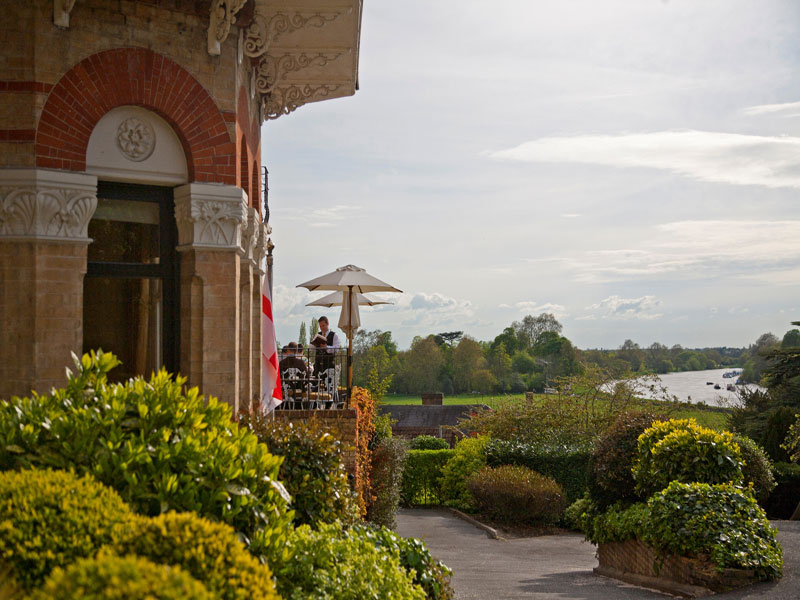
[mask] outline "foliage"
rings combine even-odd
[[[753,569],[761,579],[774,579],[780,577],[783,563],[781,546],[776,539],[776,530],[770,526],[765,514],[751,494],[730,484],[711,485],[703,483],[686,484],[674,481],[664,490],[648,500],[649,517],[641,539],[658,550],[683,556],[710,555],[711,560],[720,568],[736,568]]]
[[[392,431],[392,427],[396,420],[392,419],[390,414],[386,413],[387,414],[376,414],[373,420],[374,427],[374,431],[370,446],[371,450],[373,448],[384,439],[391,439],[393,436]]]
[[[786,519],[793,517],[800,502],[800,465],[788,463],[775,463],[774,470],[777,485],[773,492],[764,503],[764,507],[767,513],[771,518]]]
[[[177,566],[159,565],[140,557],[133,556],[119,557],[112,554],[103,554],[99,557],[80,560],[65,569],[58,569],[52,574],[43,587],[32,594],[29,600],[50,600],[56,598],[103,600],[184,600],[188,598],[195,600],[213,600],[217,597],[212,594],[201,584]]]
[[[469,510],[473,505],[473,500],[466,484],[469,477],[486,465],[486,447],[489,441],[486,436],[471,438],[464,438],[457,443],[450,458],[442,470],[441,487],[444,503],[451,507]]]
[[[249,541],[256,553],[281,540],[291,520],[277,475],[281,459],[270,454],[251,432],[231,421],[231,408],[213,397],[203,398],[195,387],[184,391],[185,378],[173,378],[163,369],[148,380],[138,377],[116,385],[108,383],[107,372],[119,363],[114,355],[100,352],[76,358],[76,374],[69,373],[67,387],[45,395],[0,402],[0,470],[41,466],[73,468],[79,473],[91,473],[97,480],[115,489],[136,512],[151,516],[171,510],[190,510],[231,525]]]
[[[646,503],[637,503],[630,505],[625,505],[621,503],[617,503],[603,511],[599,511],[595,514],[585,514],[582,522],[587,539],[594,543],[619,542],[631,539],[641,538],[644,534],[649,516],[649,509]]]
[[[139,517],[134,526],[128,529],[113,546],[113,550],[120,555],[136,554],[163,565],[177,565],[201,582],[221,600],[278,600],[269,568],[250,554],[229,525],[212,522],[193,513],[179,513],[171,512],[152,518]]]
[[[453,350],[452,355],[452,366],[454,387],[457,392],[471,392],[473,389],[473,373],[484,366],[485,360],[479,343],[470,337],[463,337]]]
[[[791,426],[787,434],[785,442],[783,446],[788,453],[790,458],[793,462],[800,462],[800,416],[795,416],[799,418]]]
[[[351,406],[357,409],[357,429],[359,433],[356,448],[356,491],[358,504],[361,518],[365,516],[367,507],[372,497],[371,467],[372,461],[372,452],[370,445],[375,429],[376,402],[368,390],[358,387],[353,387],[352,391]]]
[[[442,488],[442,476],[443,470],[448,461],[454,456],[456,451],[449,449],[441,450],[409,450],[404,469],[401,490],[401,499],[405,505],[436,505],[444,502],[444,494]]]
[[[312,419],[305,423],[275,420],[259,413],[242,413],[240,423],[253,431],[260,442],[264,443],[273,455],[283,457],[279,476],[292,498],[295,524],[313,524],[319,521],[328,522],[339,520],[347,523],[354,522],[358,517],[358,510],[355,498],[348,481],[347,473],[342,459],[343,445],[331,432],[316,419]]]
[[[494,467],[506,464],[524,466],[554,479],[564,490],[568,501],[573,501],[582,496],[587,488],[587,472],[591,455],[588,447],[584,445],[576,445],[571,447],[521,443],[512,441],[492,440],[486,445],[486,456],[487,464]]]
[[[557,393],[543,396],[527,402],[502,402],[490,410],[480,410],[464,425],[493,438],[554,446],[572,446],[576,444],[590,444],[610,426],[620,413],[642,407],[643,401],[639,398],[645,392],[666,395],[655,379],[641,378],[616,381],[607,373],[595,368],[588,368],[583,374],[562,379],[557,382]]]
[[[590,496],[601,509],[618,502],[632,503],[636,500],[635,483],[631,471],[637,450],[639,436],[657,420],[657,416],[650,412],[628,412],[620,414],[612,425],[597,441],[594,447],[587,472],[587,482]]]
[[[272,562],[280,595],[286,600],[359,600],[369,598],[390,598],[398,600],[423,600],[426,594],[419,586],[414,584],[411,577],[401,565],[397,551],[377,547],[361,527],[344,531],[336,524],[320,524],[316,531],[305,525],[298,528],[291,534],[287,545],[281,556]]]
[[[744,436],[734,435],[733,440],[739,448],[743,459],[742,473],[744,485],[752,483],[755,497],[761,504],[765,501],[775,487],[776,483],[773,474],[772,463],[762,448],[752,440]]]
[[[727,425],[729,429],[752,439],[761,445],[773,461],[785,462],[789,460],[787,451],[781,446],[796,418],[796,413],[800,412],[800,395],[792,395],[783,386],[764,390],[740,387],[737,392],[737,397],[732,407]]]
[[[443,563],[434,559],[422,540],[414,538],[403,538],[393,531],[384,527],[364,525],[355,526],[377,546],[398,554],[401,564],[411,576],[415,584],[420,585],[425,592],[428,600],[454,600],[454,591],[450,582],[453,572]]]
[[[738,483],[742,481],[742,458],[740,449],[729,432],[720,433],[699,426],[694,419],[675,419],[668,421],[658,421],[639,437],[637,455],[632,468],[637,491],[643,498],[665,488],[673,481],[688,483],[700,482],[714,484],[731,482]]]
[[[587,529],[587,521],[597,510],[595,505],[587,493],[582,497],[576,500],[565,509],[564,514],[564,524],[571,529],[585,532]]]
[[[495,468],[485,467],[468,478],[466,484],[474,503],[480,512],[500,521],[509,523],[552,524],[560,519],[566,506],[566,498],[562,489],[555,481],[523,466],[504,465]]]
[[[394,391],[402,393],[417,394],[439,391],[440,386],[440,373],[445,364],[445,357],[441,347],[437,345],[433,336],[429,336],[425,338],[416,337],[413,342],[410,349],[404,353],[402,365],[395,377]]]
[[[103,486],[88,475],[80,477],[70,472],[33,469],[0,473],[0,556],[22,587],[29,590],[41,583],[54,568],[67,565],[77,559],[93,555],[101,546],[112,541],[115,528],[129,520],[133,514],[116,492]]]
[[[442,438],[440,438],[428,435],[420,435],[411,440],[410,445],[410,449],[415,450],[436,450],[449,448],[448,442]]]
[[[406,458],[408,452],[406,442],[400,439],[386,438],[379,442],[377,446],[372,450],[372,463],[371,467],[372,479],[372,499],[368,506],[367,513],[367,519],[371,522],[391,528],[396,527],[396,514],[400,501],[400,495]]]

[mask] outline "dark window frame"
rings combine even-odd
[[[159,264],[150,264],[119,262],[98,262],[88,261],[86,277],[139,279],[144,278],[161,280],[163,305],[162,316],[162,353],[164,366],[172,373],[177,372],[180,353],[180,282],[179,259],[177,248],[178,235],[174,212],[174,201],[173,188],[116,182],[98,181],[97,190],[98,198],[159,203]]]

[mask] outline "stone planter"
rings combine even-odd
[[[637,540],[630,540],[623,542],[614,542],[599,544],[597,554],[600,565],[594,569],[594,573],[637,585],[652,588],[687,597],[703,597],[760,581],[752,570],[738,569],[725,569],[721,571],[707,558],[691,558],[676,556],[658,557],[656,550]]]

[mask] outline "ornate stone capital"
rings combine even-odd
[[[178,251],[193,248],[200,248],[222,250],[242,250],[242,228],[248,221],[248,211],[246,195],[239,187],[194,183],[175,188],[175,214],[178,230]]]
[[[263,275],[266,271],[265,261],[268,251],[268,245],[270,240],[269,236],[271,232],[271,227],[267,224],[261,223],[259,222],[256,232],[257,239],[253,255],[254,267],[259,274]]]
[[[53,20],[55,25],[62,27],[69,27],[69,23],[70,13],[74,6],[76,0],[53,0]]]
[[[216,56],[220,55],[221,49],[221,44],[225,42],[230,32],[231,27],[235,21],[238,13],[248,0],[212,0],[211,4],[208,33],[208,50],[209,54]]]
[[[16,239],[45,240],[62,242],[89,243],[87,231],[89,222],[97,206],[97,177],[76,173],[35,169],[0,169],[0,240]]]
[[[261,223],[256,208],[249,207],[247,210],[247,220],[243,227],[242,231],[240,251],[243,257],[251,262],[255,262],[255,251],[259,238],[260,227]]]

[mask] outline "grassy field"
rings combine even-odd
[[[717,409],[710,409],[700,405],[676,405],[668,404],[667,407],[672,418],[695,418],[700,425],[717,430],[725,430],[727,422],[727,412]],[[484,404],[494,408],[499,403],[511,401],[524,401],[524,394],[491,395],[471,394],[461,394],[444,397],[444,405],[479,405]],[[421,398],[417,396],[393,395],[387,395],[382,399],[382,404],[389,405],[421,405]],[[664,408],[664,403],[656,401],[651,401],[653,409],[657,411]],[[536,395],[537,399],[545,396]]]

